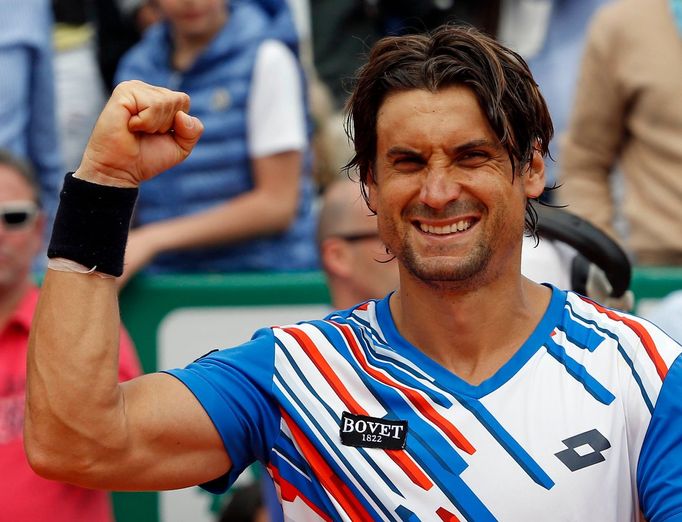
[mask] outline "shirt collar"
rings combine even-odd
[[[18,306],[10,317],[7,325],[16,325],[26,330],[26,331],[30,330],[31,325],[37,303],[39,292],[36,286],[31,285],[19,302]]]

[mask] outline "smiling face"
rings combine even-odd
[[[394,92],[386,97],[377,115],[377,151],[373,178],[367,184],[370,206],[377,212],[381,238],[400,262],[401,272],[427,283],[455,282],[459,284],[481,282],[480,277],[486,275],[519,272],[521,246],[527,197],[538,197],[544,186],[544,167],[540,153],[515,176],[508,154],[500,143],[485,117],[474,94],[467,87],[455,86],[432,92],[422,89]]]

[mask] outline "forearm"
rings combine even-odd
[[[297,199],[292,202],[279,200],[266,193],[254,190],[222,203],[202,212],[148,225],[139,230],[155,244],[158,252],[196,248],[227,244],[235,242],[278,233],[287,229],[295,218]]]
[[[78,481],[105,453],[108,458],[115,457],[117,450],[123,448],[126,437],[124,403],[118,383],[118,369],[119,319],[115,279],[106,279],[93,275],[60,272],[49,270],[42,285],[40,301],[35,316],[29,344],[29,356],[27,370],[27,397],[25,434],[26,448],[32,465],[48,474],[60,469],[60,480]]]
[[[193,395],[179,380],[164,374],[150,374],[118,385],[119,313],[117,299],[117,279],[91,274],[49,270],[43,284],[40,301],[34,317],[29,344],[25,425],[25,445],[31,465],[40,475],[87,487],[114,489],[144,489],[177,488],[203,482],[224,474],[231,464],[219,434]],[[189,155],[204,129],[200,121],[188,115],[189,99],[186,95],[138,82],[125,82],[117,86],[95,126],[76,177],[67,177],[61,195],[61,210],[56,219],[49,255],[54,258],[64,258],[118,278],[122,274],[124,244],[136,192],[126,190],[176,165]]]

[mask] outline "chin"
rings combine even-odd
[[[413,276],[425,282],[441,283],[448,282],[462,282],[476,279],[486,271],[490,258],[489,252],[483,248],[471,253],[465,258],[457,258],[444,256],[424,259],[410,253],[400,258],[401,262]]]

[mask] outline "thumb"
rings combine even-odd
[[[178,111],[175,116],[173,126],[174,134],[174,138],[177,144],[188,154],[189,154],[203,133],[204,127],[202,123],[199,119],[188,114],[182,111]]]

